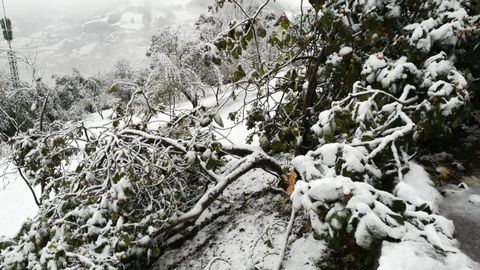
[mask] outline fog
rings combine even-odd
[[[135,66],[144,65],[146,51],[150,42],[151,37],[160,26],[175,24],[192,24],[199,15],[207,10],[207,6],[212,4],[215,0],[4,0],[7,16],[12,20],[14,32],[14,49],[34,62],[39,75],[48,81],[52,74],[63,74],[70,73],[74,67],[86,75],[90,75],[110,69],[116,61],[127,59]],[[23,80],[33,79],[28,67],[19,63]],[[5,53],[0,53],[0,70],[9,73]],[[288,9],[296,6],[300,0],[276,0]],[[7,43],[1,39],[0,44],[0,49],[6,49]],[[111,22],[112,18],[120,18],[120,21]]]
[[[112,7],[129,2],[134,2],[136,1],[122,0],[3,0],[6,6],[8,16],[12,17],[16,17],[47,16],[59,16],[57,15],[69,16],[73,15],[90,14],[105,10]],[[159,0],[161,3],[163,0]]]

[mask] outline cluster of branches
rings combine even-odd
[[[292,203],[297,204],[292,215],[303,206],[314,224],[331,222],[330,227],[320,226],[317,233],[329,231],[335,250],[351,246],[352,238],[356,239],[357,247],[370,248],[371,239],[401,241],[402,236],[393,237],[386,228],[390,226],[405,229],[407,221],[419,225],[418,230],[424,230],[424,225],[436,219],[428,218],[429,222],[420,221],[413,210],[432,214],[431,206],[407,204],[399,210],[389,203],[405,199],[393,196],[385,202],[375,195],[369,206],[371,210],[377,205],[391,214],[401,216],[401,221],[390,221],[378,212],[374,223],[361,220],[368,212],[358,213],[356,201],[362,192],[344,191],[365,188],[371,193],[382,190],[393,193],[403,185],[403,177],[409,169],[409,164],[421,142],[450,134],[468,115],[470,95],[477,90],[475,82],[480,74],[477,64],[467,64],[461,58],[479,56],[479,14],[470,4],[459,1],[441,1],[407,2],[391,0],[367,1],[335,1],[309,0],[310,8],[301,10],[299,15],[286,14],[277,20],[278,30],[269,33],[266,37],[270,45],[283,53],[276,60],[260,62],[256,71],[245,74],[239,66],[236,78],[239,84],[255,82],[258,87],[258,96],[251,109],[247,125],[258,135],[263,149],[272,153],[295,151],[294,165],[304,180],[297,184]],[[245,21],[232,23],[229,35],[219,36],[215,43],[218,50],[234,57],[248,45],[254,46],[255,42],[248,38],[251,33],[260,32],[261,26],[257,22],[260,9],[248,15]],[[326,192],[316,194],[308,190],[319,184],[334,194]],[[368,183],[366,187],[351,187],[350,180]],[[441,235],[452,236],[447,227],[437,231]],[[347,257],[356,251],[355,246],[341,255]],[[349,177],[341,181],[332,176]],[[219,6],[225,5],[225,1],[217,1]]]
[[[119,124],[107,127],[86,127],[82,125],[75,125],[48,132],[33,131],[13,139],[14,160],[26,182],[33,186],[41,185],[43,191],[38,199],[40,209],[37,217],[26,223],[16,238],[3,243],[7,246],[0,255],[0,264],[4,269],[42,268],[95,268],[100,266],[107,269],[140,268],[150,265],[171,244],[181,239],[197,225],[196,220],[222,193],[228,185],[250,170],[257,168],[263,168],[277,175],[282,173],[281,165],[256,147],[224,145],[217,142],[212,132],[216,125],[210,116],[213,109],[184,115],[173,120],[168,127],[154,131],[146,129],[146,125],[132,124],[130,115],[111,120]],[[173,138],[170,131],[182,128],[187,130]]]

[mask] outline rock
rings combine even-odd
[[[463,182],[459,184],[458,183],[457,188],[462,189],[468,190],[469,188],[467,184]]]

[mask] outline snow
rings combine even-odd
[[[291,244],[289,253],[295,255],[290,257],[283,263],[284,269],[290,269],[315,270],[319,268],[316,265],[322,258],[326,251],[326,244],[322,241],[316,240],[311,234],[305,237],[298,239]]]
[[[327,60],[326,63],[326,64],[330,64],[334,66],[336,66],[340,64],[340,63],[343,59],[343,57],[336,53],[332,53],[334,54],[329,55]]]
[[[320,170],[316,168],[316,166],[314,162],[311,158],[303,156],[304,155],[298,155],[300,156],[296,156],[292,161],[292,164],[301,175],[303,179],[307,180],[307,181],[315,179],[322,176],[323,175],[321,171]]]
[[[119,22],[114,25],[117,25],[126,30],[139,31],[145,28],[145,25],[143,21],[143,14],[131,12],[126,12],[121,15],[121,17],[120,22]]]
[[[364,65],[361,73],[363,76],[367,75],[366,80],[367,82],[371,83],[375,82],[375,81],[377,77],[377,72],[387,66],[386,62],[383,58],[378,55],[370,55]]]
[[[16,168],[3,160],[1,163],[0,170],[3,174],[8,173],[0,181],[0,236],[14,237],[24,222],[27,218],[32,218],[36,215],[38,208],[29,189],[17,173]],[[37,195],[40,191],[39,188],[36,188]]]
[[[403,182],[398,184],[395,190],[395,194],[400,197],[415,205],[419,206],[425,203],[431,205],[436,211],[438,208],[438,203],[441,197],[440,193],[434,188],[433,183],[429,175],[422,166],[414,162],[410,162],[409,165],[410,171],[406,174],[404,176]]]
[[[446,258],[442,259],[434,256],[429,249],[425,240],[413,241],[414,240],[397,243],[384,242],[382,249],[382,254],[379,260],[379,266],[378,270],[448,270],[456,269],[457,270],[472,270],[477,269],[475,263],[469,260],[468,257],[463,254],[458,252],[452,253],[449,252]]]
[[[418,74],[418,70],[415,65],[407,61],[407,57],[402,57],[390,65],[390,67],[384,68],[381,70],[377,77],[377,81],[381,83],[383,88],[387,88],[396,82],[407,78],[407,74],[411,74],[416,75]]]
[[[353,48],[348,46],[344,47],[342,47],[338,53],[341,57],[342,55],[342,57],[347,55],[353,52]]]
[[[79,48],[78,50],[74,50],[73,54],[76,56],[85,56],[91,54],[95,49],[98,45],[98,43],[91,43],[93,44],[88,44]]]
[[[212,270],[222,270],[231,269],[240,270],[263,269],[273,269],[278,257],[286,226],[286,215],[282,215],[278,210],[279,205],[286,201],[283,195],[276,195],[269,192],[263,193],[264,187],[276,182],[275,177],[260,170],[249,172],[227,188],[218,202],[205,211],[197,222],[206,224],[194,237],[179,248],[167,251],[157,262],[152,269],[160,270],[167,269],[177,269],[181,270],[194,269],[204,269],[209,264]],[[315,269],[315,263],[321,260],[327,250],[325,241],[316,241],[311,233],[293,233],[289,240],[289,248],[283,265],[285,269]],[[294,232],[301,231],[301,225],[294,227]]]
[[[422,86],[429,87],[441,76],[448,76],[449,72],[455,69],[452,61],[446,60],[446,53],[442,52],[438,54],[427,59],[424,65],[425,71],[425,79],[422,83]]]
[[[464,185],[458,187],[454,185],[448,185],[442,188],[442,190],[444,197],[439,205],[440,213],[446,217],[453,220],[456,228],[456,237],[460,242],[460,249],[477,262],[480,262],[480,237],[478,230],[480,222],[480,209],[479,204],[473,203],[480,198],[480,184],[472,184],[466,190]],[[479,265],[476,269],[480,269]]]
[[[469,202],[476,206],[480,206],[480,195],[474,194],[468,197]]]
[[[463,106],[464,102],[460,97],[454,97],[450,99],[444,104],[441,104],[440,109],[441,107],[442,115],[446,117],[450,115],[458,108],[462,106]]]
[[[440,80],[438,81],[436,81],[429,89],[427,93],[429,96],[433,96],[446,97],[450,95],[454,89],[452,85],[444,81]]]

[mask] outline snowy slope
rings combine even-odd
[[[26,219],[34,217],[38,210],[31,193],[29,189],[18,174],[16,168],[10,164],[3,161],[0,166],[0,171],[3,176],[0,180],[0,236],[14,237]],[[35,191],[39,194],[39,188]]]

